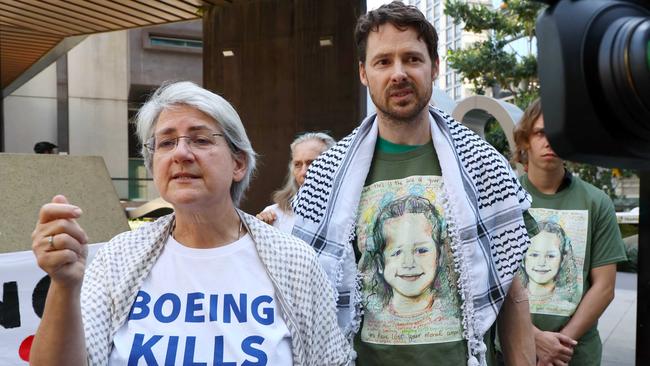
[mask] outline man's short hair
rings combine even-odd
[[[365,63],[366,57],[367,42],[370,32],[377,31],[380,26],[386,23],[390,23],[400,30],[405,30],[412,27],[418,34],[418,39],[423,39],[427,46],[428,52],[432,62],[438,59],[438,54],[437,50],[438,42],[438,36],[434,27],[416,7],[404,5],[401,1],[393,1],[367,13],[359,17],[355,30],[355,42],[357,46],[357,50],[360,61]]]
[[[513,131],[514,138],[516,147],[511,160],[513,164],[518,163],[525,165],[528,163],[527,151],[529,147],[529,140],[532,133],[534,124],[541,115],[542,117],[542,112],[541,99],[537,98],[526,109],[523,115]]]
[[[35,153],[40,154],[48,154],[53,153],[53,150],[58,147],[58,146],[52,143],[46,141],[42,141],[35,144],[33,149]]]

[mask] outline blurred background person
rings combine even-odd
[[[527,167],[527,173],[520,177],[520,182],[533,198],[530,212],[540,224],[541,231],[546,219],[550,217],[562,226],[565,242],[570,241],[574,260],[581,265],[572,273],[568,268],[559,268],[563,280],[553,282],[553,292],[557,294],[566,293],[564,301],[558,301],[554,296],[538,297],[531,292],[530,301],[530,310],[534,328],[538,366],[555,365],[588,366],[600,365],[602,356],[602,346],[597,327],[597,321],[613,299],[616,277],[616,263],[627,260],[612,201],[603,191],[573,175],[565,168],[564,162],[554,151],[546,137],[541,103],[539,99],[529,105],[513,133],[516,146],[513,160]],[[532,251],[539,249],[536,244],[538,239],[550,240],[558,237],[550,233],[534,239],[525,258],[525,267],[521,271],[529,270]],[[543,271],[548,278],[555,270],[548,266]],[[559,258],[554,258],[555,262],[559,263]]]
[[[35,144],[33,149],[36,154],[57,154],[57,152],[58,146],[52,143],[46,141],[42,141]]]
[[[275,227],[284,232],[291,233],[295,220],[291,205],[291,201],[304,182],[309,166],[319,155],[333,146],[336,142],[332,137],[323,132],[307,132],[297,137],[290,145],[291,155],[291,160],[289,164],[284,186],[280,190],[273,192],[272,197],[274,204],[267,207],[256,216],[261,220]]]

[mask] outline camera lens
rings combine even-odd
[[[609,26],[601,42],[599,50],[599,74],[603,89],[612,112],[616,114],[620,123],[627,130],[644,139],[650,139],[650,74],[647,63],[647,49],[650,38],[650,19],[643,17],[624,17],[617,20]]]

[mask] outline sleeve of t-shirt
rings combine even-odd
[[[530,214],[528,210],[527,210],[523,212],[523,217],[525,226],[529,236],[531,238],[538,234],[539,232],[538,224],[531,214]]]
[[[627,260],[623,241],[617,221],[614,207],[611,200],[603,194],[598,207],[594,207],[595,211],[594,220],[592,228],[591,253],[591,268],[594,268]]]

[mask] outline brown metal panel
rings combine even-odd
[[[154,8],[167,13],[173,16],[177,19],[179,18],[184,19],[193,19],[197,17],[197,13],[190,11],[191,12],[186,11],[179,7],[171,6],[167,4],[163,1],[157,0],[137,0],[138,3],[142,3],[148,8],[152,9]]]
[[[137,1],[131,0],[113,0],[114,2],[128,7],[134,9],[134,12],[137,12],[141,14],[147,14],[155,17],[160,20],[155,22],[157,23],[168,21],[177,21],[181,19],[180,17],[173,15],[161,10],[157,7],[148,6]]]
[[[31,19],[27,20],[23,19],[15,19],[11,17],[6,16],[3,11],[0,16],[0,20],[7,24],[9,24],[12,26],[30,30],[63,36],[67,36],[69,34],[64,31],[56,27],[50,25],[46,23],[42,23],[35,22]]]
[[[197,12],[201,4],[197,5],[191,5],[183,1],[173,0],[158,0],[166,4],[175,8],[181,9],[195,17],[197,16]]]
[[[2,66],[0,87],[4,88],[67,36],[102,32],[194,19],[198,18],[205,4],[213,4],[221,6],[231,1],[213,0],[208,1],[194,0],[109,0],[1,0],[0,5],[0,47],[2,53],[0,62]]]
[[[112,1],[107,1],[87,0],[87,2],[94,2],[100,5],[104,8],[109,8],[119,12],[126,15],[127,14],[139,18],[143,20],[148,24],[159,24],[167,21],[163,18],[146,13],[139,10],[131,6],[125,6]]]
[[[47,0],[31,0],[33,1],[49,3],[61,8],[80,14],[86,15],[95,19],[99,19],[114,25],[111,29],[116,29],[129,28],[141,25],[140,23],[134,22],[124,17],[118,17],[114,15],[109,11],[105,11],[93,9],[92,7],[80,4],[72,4],[71,1]]]
[[[6,37],[10,36],[23,38],[22,37],[28,38],[26,37],[37,39],[59,39],[59,37],[54,35],[46,34],[27,29],[19,28],[9,25],[0,25],[0,37]]]
[[[9,48],[14,47],[20,48],[21,47],[35,47],[39,48],[46,47],[50,47],[52,44],[56,44],[56,41],[50,40],[36,39],[32,39],[25,37],[19,38],[8,35],[0,35],[0,40],[2,43],[1,47]]]
[[[72,25],[78,32],[93,32],[106,29],[103,27],[98,28],[90,23],[78,20],[73,13],[68,12],[67,14],[46,9],[43,4],[32,5],[27,2],[20,2],[13,0],[3,0],[3,5],[15,8],[14,13],[28,17],[33,17],[40,20],[49,21],[53,23],[67,27]]]
[[[219,7],[220,6],[230,5],[234,3],[235,0],[203,0],[204,3],[215,6]],[[243,0],[245,1],[247,0]]]
[[[0,40],[2,43],[1,47],[16,47],[41,46],[39,47],[49,46],[58,42],[51,39],[44,39],[25,37],[16,37],[8,34],[0,35]]]
[[[74,19],[82,24],[85,24],[97,30],[111,30],[119,28],[123,26],[116,22],[112,22],[112,19],[104,17],[106,19],[99,18],[94,15],[90,15],[87,9],[79,7],[72,7],[72,9],[61,5],[69,5],[64,2],[59,1],[56,5],[51,4],[43,0],[20,0],[24,3],[40,7],[50,15],[62,17],[65,19]]]
[[[202,0],[177,0],[174,2],[181,2],[186,4],[190,6],[197,7],[201,7],[209,5],[204,1]]]
[[[257,177],[253,182],[243,206],[246,211],[256,213],[270,202],[270,193],[281,186],[285,175],[289,158],[289,145],[297,133],[307,130],[329,130],[337,138],[344,136],[355,127],[366,112],[360,107],[366,103],[361,91],[352,36],[356,18],[365,8],[365,0],[270,0],[266,1],[239,1],[230,6],[209,8],[204,17],[204,86],[222,95],[233,104],[241,117],[254,148],[261,156]],[[331,47],[320,47],[320,37],[329,37],[334,41]],[[234,51],[234,57],[223,57],[224,50]]]
[[[94,32],[93,29],[85,26],[81,26],[68,22],[62,21],[50,16],[46,16],[30,10],[11,6],[0,3],[0,11],[2,11],[4,16],[23,21],[30,21],[37,24],[47,24],[62,30],[67,34],[74,35],[84,33]]]
[[[132,16],[128,13],[121,11],[117,11],[110,7],[104,5],[109,3],[105,1],[100,4],[85,0],[68,0],[68,2],[76,6],[82,7],[96,11],[99,13],[109,17],[113,17],[120,20],[127,21],[137,26],[142,26],[149,25],[152,23],[150,21],[140,18],[141,17]]]
[[[20,61],[21,59],[34,61],[42,56],[44,50],[40,49],[34,49],[16,50],[14,46],[14,48],[1,48],[3,55],[3,60],[11,60]]]

